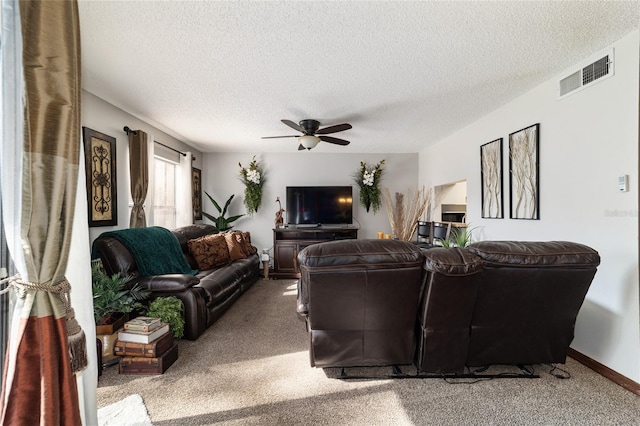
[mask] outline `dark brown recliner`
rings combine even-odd
[[[567,351],[573,338],[576,318],[600,261],[599,253],[584,245],[571,242],[538,242],[486,241],[473,244],[464,249],[438,249],[424,250],[427,281],[420,312],[419,339],[416,363],[419,372],[434,373],[461,373],[466,366],[472,367],[501,364],[510,365],[523,365],[566,362]]]
[[[464,370],[469,342],[469,331],[483,266],[481,259],[466,249],[454,248],[433,248],[425,251],[425,268],[427,272],[425,286],[418,316],[417,332],[418,344],[415,363],[419,371],[433,373],[462,373]]]
[[[467,249],[482,259],[484,265],[471,323],[469,348],[466,362],[468,366],[481,366],[491,364],[522,364],[565,363],[569,346],[574,337],[575,321],[600,262],[599,254],[591,248],[578,243],[557,241],[546,242],[486,241],[473,244]]]
[[[298,312],[305,317],[310,335],[310,360],[312,366],[322,367],[377,366],[412,364],[415,351],[415,326],[424,274],[422,253],[414,244],[395,240],[345,240],[317,244],[306,247],[298,255],[301,277],[299,281]]]

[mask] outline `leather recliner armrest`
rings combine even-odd
[[[141,284],[144,287],[154,292],[165,292],[169,293],[174,292],[180,292],[192,287],[200,282],[199,278],[195,276],[187,274],[168,274],[164,275],[160,275],[143,277],[133,281]]]

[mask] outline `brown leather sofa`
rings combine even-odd
[[[129,282],[130,287],[138,282],[152,291],[151,300],[158,297],[175,296],[183,302],[185,323],[184,338],[194,341],[225,312],[239,297],[257,281],[260,275],[260,261],[257,254],[253,254],[244,259],[238,259],[226,265],[207,270],[199,271],[196,275],[182,274],[171,274],[141,277],[133,256],[121,242],[110,236],[100,236],[94,241],[93,250],[101,259],[107,274],[120,273],[124,276],[132,276],[133,280]],[[214,226],[204,224],[182,227],[171,231],[177,238],[184,257],[193,269],[198,269],[197,263],[189,251],[188,242],[193,239],[218,232]]]
[[[322,243],[308,246],[298,254],[301,276],[299,283],[298,312],[305,317],[310,335],[310,360],[312,366],[323,367],[365,366],[409,364],[413,361],[416,341],[415,326],[423,280],[423,256],[419,248],[412,244],[393,240],[345,240]]]
[[[476,243],[466,248],[435,248],[416,252],[411,243],[385,240],[352,240],[312,245],[301,251],[298,258],[302,275],[299,281],[298,312],[306,318],[311,339],[310,346],[311,366],[332,367],[415,364],[418,373],[463,373],[465,368],[500,364],[517,365],[565,362],[568,348],[573,338],[576,318],[600,261],[598,253],[587,246],[570,242],[527,242],[491,241]],[[416,263],[424,267],[424,273],[416,271]],[[409,323],[415,332],[408,331]]]
[[[419,317],[420,339],[416,363],[420,372],[462,372],[465,366],[474,367],[500,364],[509,365],[525,365],[549,363],[565,363],[569,346],[574,337],[575,321],[600,262],[600,257],[596,251],[582,244],[560,241],[544,242],[486,241],[473,244],[464,249],[451,249],[437,248],[425,251],[427,279]],[[448,286],[455,282],[458,286],[453,289]]]

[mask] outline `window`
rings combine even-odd
[[[174,229],[176,226],[176,195],[175,191],[176,187],[177,167],[176,163],[167,160],[159,157],[154,157],[154,163],[155,173],[153,205],[154,203],[154,225],[163,227],[169,229]]]

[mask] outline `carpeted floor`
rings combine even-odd
[[[550,375],[548,366],[533,366],[540,379],[496,379],[472,383],[468,380],[447,381],[440,379],[423,379],[339,380],[335,369],[316,369],[309,366],[307,334],[304,325],[295,312],[295,280],[260,280],[196,341],[179,340],[179,359],[161,376],[118,375],[116,366],[105,369],[98,385],[98,407],[104,407],[133,394],[141,394],[154,426],[190,425],[462,425],[640,425],[640,398],[569,358],[564,368],[573,377],[563,380]]]

